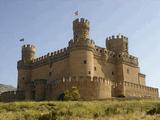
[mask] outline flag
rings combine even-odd
[[[79,12],[77,11],[73,14],[76,16],[80,15],[79,14]]]
[[[18,41],[22,42],[24,41],[24,38],[23,38]]]

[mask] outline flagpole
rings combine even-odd
[[[80,18],[79,17],[79,11],[78,10],[74,12],[74,19]]]
[[[21,48],[24,44],[24,38],[21,38],[19,41],[20,43]]]

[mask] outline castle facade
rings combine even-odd
[[[73,39],[70,40],[67,47],[54,52],[52,52],[38,58],[35,57],[36,50],[35,46],[31,45],[26,45],[22,46],[22,59],[18,61],[18,66],[17,64],[18,72],[18,80],[17,93],[20,93],[20,96],[24,96],[24,100],[47,100],[58,99],[61,94],[67,89],[69,89],[75,86],[79,89],[80,93],[82,99],[86,100],[95,99],[103,99],[115,97],[142,97],[158,98],[158,89],[146,86],[145,81],[145,75],[141,73],[138,64],[138,58],[129,54],[128,49],[128,38],[122,35],[115,36],[111,36],[106,39],[106,48],[100,47],[96,45],[94,41],[90,39],[89,32],[90,28],[88,19],[81,18],[73,21]]]

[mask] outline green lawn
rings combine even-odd
[[[95,119],[100,120],[160,120],[160,100],[133,100],[129,101],[125,100],[126,101],[120,100],[106,100],[104,101],[71,101],[63,102],[59,101],[31,102],[18,102],[4,103],[0,103],[0,120],[91,120]],[[148,110],[149,111],[154,115],[147,114]]]

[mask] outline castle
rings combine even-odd
[[[144,98],[142,97],[157,98],[158,96],[158,89],[146,86],[145,81],[145,74],[140,73],[140,69],[138,65],[138,58],[129,54],[128,49],[128,38],[122,35],[108,37],[106,40],[106,48],[98,47],[93,40],[91,40],[89,36],[90,24],[88,20],[81,18],[73,21],[73,39],[70,40],[67,47],[54,52],[48,53],[48,54],[38,58],[35,58],[36,48],[32,45],[26,45],[22,46],[22,59],[18,61],[17,67],[18,69],[18,81],[17,92],[4,93],[4,96],[10,94],[15,94],[15,96],[20,97],[25,100],[53,100],[58,98],[65,90],[75,86],[79,89],[80,93],[82,99],[86,100],[97,99],[103,99],[115,97],[133,97]]]

